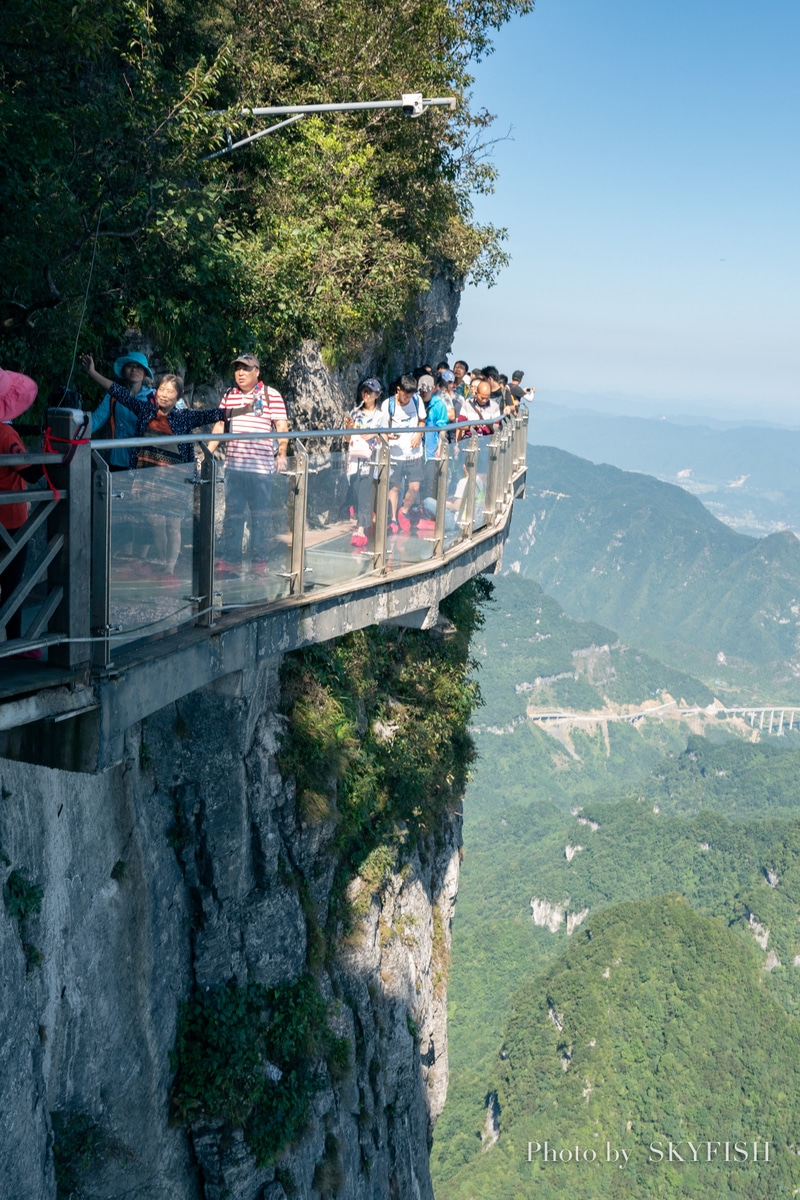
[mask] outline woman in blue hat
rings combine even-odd
[[[113,381],[102,376],[92,365],[91,369],[86,367],[88,375],[100,386],[106,389],[106,394],[91,418],[91,434],[95,433],[108,422],[110,426],[111,436],[116,439],[131,438],[137,435],[137,415],[123,405],[118,405],[110,390]],[[114,363],[114,374],[133,396],[141,400],[153,400],[154,390],[144,384],[151,379],[151,370],[146,356],[138,351],[129,351],[120,356]],[[128,469],[130,465],[130,455],[127,449],[121,448],[110,451],[109,462],[111,471]]]

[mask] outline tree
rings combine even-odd
[[[8,0],[0,19],[2,57],[0,227],[4,269],[0,310],[1,360],[48,381],[65,381],[88,285],[82,344],[110,356],[125,326],[140,328],[157,341],[172,361],[199,375],[226,362],[233,348],[258,347],[275,369],[303,337],[315,336],[333,358],[353,352],[372,333],[390,331],[437,272],[457,281],[494,275],[503,262],[502,231],[473,222],[471,195],[491,188],[494,172],[482,145],[489,114],[470,112],[468,64],[491,51],[490,32],[516,13],[529,12],[534,0],[406,0],[374,6],[367,0],[244,0],[231,4],[183,0],[77,0]],[[455,117],[431,109],[417,122],[382,112],[310,119],[226,157],[205,161],[210,151],[224,145],[226,126],[238,138],[260,127],[240,110],[255,105],[396,97],[410,89],[459,99]]]

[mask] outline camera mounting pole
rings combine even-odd
[[[285,116],[289,118],[234,143],[226,130],[226,147],[205,157],[200,161],[209,161],[225,155],[266,135],[296,123],[305,116],[318,113],[350,112],[400,108],[407,117],[416,118],[422,115],[428,107],[446,107],[454,111],[457,105],[456,97],[436,98],[424,98],[421,93],[406,93],[398,100],[392,100],[243,108],[236,115],[261,117],[270,116]],[[221,116],[226,115],[232,110],[216,110],[210,115]]]

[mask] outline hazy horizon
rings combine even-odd
[[[521,367],[542,400],[559,392],[579,395],[587,408],[609,403],[653,415],[657,410],[783,423],[800,420],[800,268],[800,233],[795,211],[800,171],[797,121],[800,81],[794,60],[800,33],[800,6],[785,0],[766,0],[756,11],[742,0],[677,0],[670,6],[643,5],[635,0],[537,0],[535,12],[504,27],[496,36],[496,52],[477,67],[473,101],[498,116],[491,135],[502,139],[492,149],[499,176],[495,195],[476,198],[476,218],[508,229],[507,247],[512,260],[494,287],[466,288],[452,353],[480,365],[490,360],[509,373]]]

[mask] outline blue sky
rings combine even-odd
[[[477,218],[508,228],[512,263],[493,288],[467,288],[453,354],[476,362],[497,361],[502,370],[527,369],[525,382],[537,385],[537,398],[614,410],[681,412],[756,417],[800,425],[800,237],[798,233],[800,74],[800,3],[796,0],[762,0],[758,6],[732,0],[538,0],[534,14],[510,23],[496,37],[496,52],[477,68],[474,101],[497,115],[495,134],[512,133],[493,152],[500,176],[494,195],[476,202]]]

